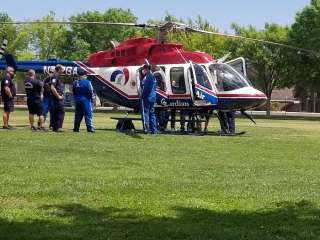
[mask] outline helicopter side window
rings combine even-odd
[[[212,90],[212,85],[211,87],[210,81],[203,67],[199,65],[194,65],[195,74],[196,74],[197,83],[202,86],[208,89]]]
[[[172,67],[170,71],[170,77],[172,93],[175,94],[181,94],[186,93],[186,88],[184,74],[184,68],[182,67]]]
[[[214,76],[216,76],[216,82],[215,84],[218,91],[230,91],[238,89],[249,86],[248,82],[245,79],[245,78],[231,67],[225,64],[212,64],[214,65],[210,65],[209,70],[210,68],[210,73]]]
[[[155,72],[154,75],[155,78],[157,83],[157,87],[161,90],[165,92],[166,92],[166,86],[165,81],[162,76],[160,72]]]

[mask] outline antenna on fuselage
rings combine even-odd
[[[228,53],[221,58],[220,58],[215,62],[219,63],[222,63],[226,61],[228,59],[231,54],[230,52]]]
[[[110,43],[112,44],[113,48],[115,48],[119,46],[121,44],[119,42],[115,40],[111,40]]]
[[[145,60],[145,64],[151,66],[150,62],[146,59]]]

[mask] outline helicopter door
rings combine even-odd
[[[190,88],[192,89],[194,104],[197,105],[201,105],[216,104],[217,102],[217,98],[214,92],[212,82],[210,78],[205,69],[201,66],[197,64],[192,64],[191,62],[191,65],[189,69]]]
[[[246,77],[247,77],[246,67],[245,60],[243,57],[238,58],[227,62],[224,62],[229,65],[235,69],[237,71],[241,73]]]
[[[161,91],[165,93],[166,93],[167,89],[167,84],[165,74],[162,68],[158,68],[157,70],[153,72],[153,74],[156,80],[157,84],[157,91]],[[143,79],[142,70],[142,68],[139,68],[136,73],[137,91],[137,92],[140,96],[141,87],[141,83]]]
[[[137,89],[137,93],[140,97],[141,90],[140,87],[141,89],[141,83],[143,79],[142,70],[142,68],[138,68],[140,69],[137,69],[136,74],[136,83]]]
[[[171,67],[170,72],[170,84],[172,97],[174,98],[177,96],[183,95],[187,94],[187,91],[185,77],[185,73],[184,69],[186,69],[182,66],[177,66],[179,67]]]

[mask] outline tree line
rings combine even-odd
[[[272,91],[276,88],[294,87],[296,96],[309,96],[320,91],[320,6],[320,0],[311,0],[309,5],[296,14],[295,22],[290,26],[284,26],[273,23],[266,23],[263,29],[257,29],[252,26],[241,26],[235,23],[231,25],[232,30],[238,35],[267,40],[309,49],[314,53],[307,53],[293,49],[275,46],[257,42],[229,39],[219,36],[203,35],[196,33],[169,33],[169,41],[182,43],[186,49],[193,51],[199,50],[208,53],[217,59],[230,52],[233,58],[242,56],[247,60],[249,77],[255,86],[264,91],[270,100]],[[154,30],[139,29],[132,27],[117,27],[74,25],[41,25],[34,24],[32,25],[0,25],[0,40],[4,38],[8,39],[9,43],[7,51],[14,54],[18,60],[35,59],[47,59],[52,58],[76,60],[86,59],[91,53],[111,48],[110,41],[115,40],[119,42],[132,37],[144,36],[151,37],[155,36]],[[104,12],[94,11],[89,11],[71,16],[69,21],[78,21],[131,22],[136,23],[138,18],[129,10],[110,8]],[[150,19],[147,23],[159,23],[169,21],[178,21],[203,30],[218,31],[216,27],[212,26],[207,20],[199,16],[196,20],[177,18],[171,14],[167,13],[163,20]],[[54,13],[50,13],[38,20],[42,21],[58,21]],[[0,13],[0,21],[12,21],[9,15],[5,13]]]

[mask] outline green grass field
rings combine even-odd
[[[244,119],[237,120],[239,131],[247,131],[246,135],[235,137],[201,136],[145,135],[126,135],[114,131],[115,121],[109,119],[116,114],[95,114],[96,134],[88,134],[84,131],[78,134],[71,133],[73,114],[68,112],[65,123],[66,132],[61,134],[36,132],[31,132],[27,124],[27,112],[18,110],[12,114],[12,124],[18,127],[12,131],[0,130],[0,240],[26,239],[30,240],[39,239],[162,239],[273,239],[320,239],[320,121],[286,120],[267,120],[259,119],[256,126]],[[210,130],[218,130],[217,120],[212,120]]]

